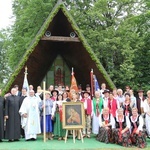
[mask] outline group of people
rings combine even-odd
[[[62,104],[65,102],[79,102],[83,103],[84,107],[85,115],[85,126],[82,130],[82,136],[85,137],[90,138],[92,134],[96,135],[96,140],[107,143],[114,143],[119,144],[126,147],[134,145],[142,148],[146,147],[146,137],[150,138],[150,89],[147,93],[145,98],[143,90],[138,90],[138,95],[139,96],[135,97],[132,89],[128,86],[126,86],[126,90],[124,93],[122,89],[115,89],[112,91],[108,90],[105,83],[101,83],[101,90],[95,92],[93,96],[91,93],[90,84],[86,84],[86,88],[83,92],[82,86],[78,86],[78,92],[68,87],[64,90],[60,84],[56,89],[52,84],[46,92],[43,96],[43,91],[40,86],[37,87],[36,94],[31,84],[29,87],[29,94],[26,88],[22,88],[22,92],[19,92],[17,84],[11,89],[11,93],[6,94],[4,98],[0,97],[0,142],[3,139],[7,139],[10,141],[18,141],[20,138],[20,136],[25,137],[26,141],[32,140],[36,140],[38,134],[42,133],[44,128],[43,119],[43,111],[45,107],[46,127],[45,125],[46,133],[46,138],[52,141],[54,137],[58,137],[58,140],[64,140],[66,131],[62,125],[63,117]],[[67,121],[73,120],[77,122],[77,118],[72,115]],[[76,133],[76,135],[79,140],[81,139],[81,134]],[[44,106],[43,97],[45,97],[45,104]],[[4,126],[5,122],[6,124],[5,128]],[[1,95],[1,89],[0,92]]]

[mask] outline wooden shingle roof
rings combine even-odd
[[[115,88],[115,86],[104,68],[86,41],[83,35],[70,14],[69,13],[65,6],[61,2],[61,4],[55,6],[53,10],[48,17],[26,51],[24,55],[21,59],[16,69],[10,78],[6,86],[5,87],[4,92],[9,91],[14,84],[18,84],[21,88],[22,87],[24,75],[25,66],[29,67],[28,68],[28,80],[29,84],[33,84],[36,88],[40,84],[48,70],[57,56],[59,55],[63,58],[71,71],[72,66],[74,69],[76,80],[83,85],[90,82],[90,72],[92,67],[96,76],[99,82],[100,83],[105,82],[110,89]],[[50,31],[51,35],[49,38],[45,36],[46,31]],[[70,37],[70,33],[76,33],[74,38]]]

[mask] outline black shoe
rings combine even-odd
[[[14,141],[19,141],[19,139],[14,139]]]
[[[35,141],[36,139],[35,138],[31,138],[31,141]]]
[[[11,139],[10,138],[9,142],[13,142],[15,140]]]
[[[4,142],[1,140],[0,138],[0,142]]]

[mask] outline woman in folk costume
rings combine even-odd
[[[113,93],[111,92],[110,91],[108,102],[108,109],[109,107],[110,115],[111,113],[113,117],[116,117],[116,110],[120,107],[118,102],[118,104],[117,105],[117,101],[118,100],[114,99]]]
[[[115,87],[112,92],[113,94],[114,99],[116,99],[117,101],[118,97],[117,90]],[[119,104],[119,103],[118,102],[118,104]]]
[[[120,107],[117,111],[117,113],[115,119],[115,127],[112,131],[113,137],[114,142],[125,147],[127,147],[131,146],[130,132],[129,130],[131,126],[130,122],[129,117],[124,115],[123,113],[123,109],[121,108]]]
[[[63,95],[63,101],[70,102],[71,101],[69,97],[68,96],[68,92],[63,92],[62,97]]]
[[[51,98],[54,102],[55,101],[58,99],[58,94],[59,94],[58,90],[52,90],[51,93]]]
[[[43,101],[40,102],[39,107],[41,114],[41,130],[43,133],[43,126],[44,128],[43,123],[43,114],[44,116],[43,111],[43,110],[45,106],[45,110],[46,126],[46,138],[50,140],[53,140],[52,135],[52,121],[51,117],[53,105],[53,102],[50,98],[50,93],[46,93],[45,96],[45,105],[44,107],[44,103]]]
[[[99,131],[99,115],[100,115],[103,108],[103,98],[101,96],[99,91],[95,91],[95,97],[93,98],[92,111],[92,116],[91,114],[92,118],[92,133],[93,133],[97,135]]]
[[[65,134],[66,130],[62,128],[62,102],[63,104],[62,96],[60,93],[58,96],[58,100],[53,102],[52,117],[53,120],[55,116],[54,129],[54,136],[58,136],[58,140],[66,139],[65,138]]]
[[[99,126],[100,126],[98,135],[96,139],[101,142],[109,143],[112,142],[112,129],[113,129],[115,125],[115,121],[113,116],[111,116],[113,115],[109,113],[109,107],[108,109],[107,107],[103,109],[102,113],[99,117]]]
[[[148,91],[147,92],[147,97],[144,101],[143,105],[144,113],[146,114],[145,119],[146,128],[148,136],[149,139],[150,137],[150,90]]]
[[[145,148],[147,144],[146,143],[146,134],[143,130],[143,126],[144,124],[142,116],[139,115],[138,112],[137,108],[135,107],[133,108],[132,109],[132,116],[130,117],[131,127],[131,140],[134,145],[140,148]]]
[[[85,91],[83,93],[83,97],[85,98],[81,99],[81,103],[82,101],[84,103],[85,115],[85,122],[86,120],[85,128],[83,130],[83,137],[88,136],[86,137],[90,138],[91,130],[91,120],[92,106],[92,100],[89,98],[90,94],[89,92]]]
[[[132,109],[130,105],[131,103],[130,95],[131,94],[127,93],[125,95],[125,101],[122,107],[124,111],[124,115],[129,117],[129,115],[130,117],[132,113]]]

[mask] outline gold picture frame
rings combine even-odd
[[[63,122],[63,129],[83,129],[85,126],[85,113],[84,106],[82,102],[65,102],[65,104],[64,102],[62,106],[63,110],[62,116]]]

